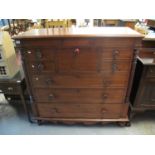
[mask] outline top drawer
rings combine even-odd
[[[87,46],[92,47],[90,46],[95,47],[133,47],[134,43],[133,39],[127,38],[113,38],[109,37],[111,38],[68,38],[63,40],[62,42],[62,46],[63,48],[72,47],[89,47]]]
[[[89,47],[93,45],[94,43],[93,39],[83,38],[66,38],[68,39],[64,39],[62,42],[62,46],[63,48],[74,47],[78,48],[79,47]]]
[[[33,40],[35,39],[25,40],[22,42],[22,46],[30,48],[31,47],[38,47],[36,48],[41,47],[47,47],[45,48],[49,47],[53,47],[58,48],[61,46],[61,39],[48,39],[45,38],[41,39],[37,39]]]
[[[74,37],[76,38],[67,38],[63,39],[58,38],[48,39],[47,38],[41,39],[32,39],[28,40],[26,39],[22,42],[22,46],[27,47],[53,47],[58,48],[62,47],[63,48],[74,47],[78,48],[79,47],[95,47],[93,46],[100,47],[133,47],[134,45],[134,40],[130,38],[120,38],[116,37],[102,38],[80,38]]]
[[[119,37],[113,38],[115,37],[111,38],[112,37],[108,38],[96,38],[95,41],[94,45],[100,47],[133,47],[134,46],[134,42],[133,39],[127,38],[117,38]]]

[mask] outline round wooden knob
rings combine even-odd
[[[101,110],[102,114],[104,114],[108,111],[104,108],[102,109]]]
[[[74,51],[74,53],[79,54],[80,53],[80,49],[78,48],[77,47]]]

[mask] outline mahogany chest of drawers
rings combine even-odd
[[[113,28],[108,27],[106,28],[61,28],[33,30],[27,32],[14,38],[17,46],[21,52],[27,83],[32,100],[33,111],[34,119],[41,121],[47,120],[47,121],[72,123],[77,122],[90,123],[103,122],[128,122],[128,112],[130,87],[132,80],[134,68],[134,63],[136,56],[136,48],[140,46],[142,36],[138,33],[128,28]]]

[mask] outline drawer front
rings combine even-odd
[[[98,61],[99,59],[97,50],[92,48],[72,48],[68,49],[61,49],[57,54],[57,60],[59,72],[72,71],[72,72],[77,71],[96,71],[97,69]]]
[[[144,58],[155,58],[155,48],[142,48],[139,53],[139,57]]]
[[[111,60],[105,60],[101,53],[96,49],[85,48],[82,48],[78,49],[61,49],[63,50],[57,53],[58,56],[57,57],[58,69],[60,73],[65,72],[89,72],[108,71],[129,71],[129,70],[131,66],[131,60],[122,60],[120,61],[114,58],[111,58]],[[102,53],[104,53],[103,51]],[[110,56],[109,57],[110,59]]]
[[[75,48],[82,47],[89,47],[93,45],[94,43],[93,39],[79,38],[70,38],[68,39],[64,39],[62,43],[62,48],[75,47]]]
[[[36,48],[37,46],[37,48],[40,47],[48,47],[59,48],[61,45],[61,41],[62,43],[61,39],[53,39],[55,38],[51,39],[53,38],[49,39],[43,38],[44,39],[39,38],[37,39],[36,37],[35,39],[31,39],[27,40],[27,39],[22,42],[22,46],[27,48],[28,47]]]
[[[46,75],[34,75],[32,78],[32,86],[38,88],[38,87],[47,88],[94,88],[113,87],[126,87],[128,82],[129,73],[127,72],[123,72],[121,73],[117,73],[111,74],[113,73],[106,73],[102,75],[100,74],[93,75],[91,74],[82,75],[84,74],[75,74],[70,75],[60,74],[56,74],[52,75],[51,73]]]
[[[77,102],[90,103],[123,103],[125,98],[126,90],[127,89],[116,89],[106,88],[104,89],[34,89],[34,93],[35,99],[37,102],[58,102],[72,102],[79,103]]]
[[[133,48],[134,44],[134,40],[129,38],[117,38],[119,37],[115,38],[113,37],[114,38],[108,37],[110,38],[99,38],[95,39],[95,41],[94,45],[98,47],[104,47],[102,48],[109,47],[129,47]]]
[[[55,72],[55,62],[53,61],[47,61],[43,60],[45,61],[35,61],[27,62],[27,64],[26,64],[28,68],[28,71],[32,73],[41,74],[43,74],[47,72]]]
[[[48,60],[53,61],[54,61],[55,57],[55,52],[56,54],[57,50],[53,48],[49,49],[44,49],[40,48],[36,49],[38,48],[34,49],[36,48],[33,48],[25,50],[24,54],[25,53],[24,57],[25,56],[26,57],[28,61],[38,61],[43,60],[50,61]]]
[[[18,94],[20,91],[18,85],[15,83],[1,83],[0,85],[0,89],[3,93],[12,94]]]
[[[103,105],[97,104],[92,105],[88,104],[67,104],[67,105],[63,103],[58,103],[60,104],[50,104],[52,105],[44,104],[37,104],[37,106],[39,114],[40,117],[61,118],[102,118],[120,118],[120,114],[122,110],[123,107],[122,104],[114,104],[109,105],[107,104]]]
[[[131,66],[131,62],[130,58],[132,55],[130,51],[131,50],[124,51],[119,49],[118,51],[111,49],[106,49],[102,52],[100,51],[96,48],[86,48],[80,47],[82,48],[70,48],[58,50],[57,52],[53,49],[54,50],[46,49],[42,50],[26,51],[26,62],[29,66],[30,71],[35,72],[42,72],[44,73],[48,71],[52,71],[56,70],[61,73],[66,72],[91,72],[96,73],[99,71],[113,71],[111,72],[120,71],[129,71],[129,70]]]
[[[147,69],[146,73],[146,77],[155,77],[155,66],[149,66]]]
[[[105,60],[105,61],[102,60],[99,68],[101,68],[98,70],[103,71],[110,71],[114,73],[117,72],[121,72],[124,71],[122,72],[126,71],[129,72],[131,67],[131,61],[129,60],[113,61],[109,61]]]
[[[100,49],[100,56],[103,60],[106,59],[113,59],[117,60],[122,59],[131,59],[133,56],[133,50],[130,48],[119,48],[115,47],[117,48],[104,48]]]

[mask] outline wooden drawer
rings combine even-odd
[[[69,39],[64,39],[62,43],[62,48],[75,47],[75,48],[84,47],[88,47],[93,46],[94,42],[93,39],[81,38],[67,38]]]
[[[25,39],[22,43],[22,47],[28,48],[32,47],[33,49],[33,47],[37,48],[42,47],[47,47],[45,48],[49,47],[60,48],[62,40],[61,42],[61,39],[57,39],[53,38],[52,40],[52,38],[48,39],[49,38],[45,38],[41,39],[43,38],[37,38],[39,39],[36,38],[34,39],[28,39],[30,40]]]
[[[131,59],[133,56],[133,50],[130,48],[121,48],[117,47],[119,48],[115,47],[117,48],[101,48],[100,51],[100,57],[103,59],[113,59],[117,60],[122,59]]]
[[[139,57],[144,58],[155,58],[155,48],[142,48],[139,53]]]
[[[97,50],[93,48],[69,48],[67,49],[61,49],[57,54],[57,60],[59,72],[63,72],[70,71],[74,72],[75,71],[96,71],[97,69],[98,61],[99,59]]]
[[[27,62],[27,64],[26,64],[28,68],[28,71],[32,73],[43,74],[47,72],[55,72],[55,62],[53,61],[47,61],[43,60],[45,61],[35,61]]]
[[[122,104],[103,104],[105,105],[97,104],[92,105],[88,104],[68,104],[60,103],[58,104],[49,104],[51,105],[45,104],[37,104],[37,106],[40,118],[41,117],[59,118],[120,118],[121,113],[123,106]]]
[[[125,60],[117,61],[119,60],[114,61],[102,60],[100,65],[98,66],[100,66],[99,69],[100,67],[99,71],[110,71],[114,73],[118,71],[120,72],[125,71],[129,72],[131,67],[131,60]]]
[[[1,92],[9,94],[17,94],[21,91],[20,90],[18,86],[17,83],[0,83],[0,88]]]
[[[98,74],[94,75],[90,74],[53,74],[52,76],[52,73],[41,75],[34,75],[31,82],[32,82],[33,87],[38,88],[36,87],[49,88],[102,88],[106,86],[107,87],[126,87],[128,82],[129,73],[128,72],[114,73],[114,74],[110,72],[111,73]]]
[[[57,53],[57,58],[56,62],[58,63],[57,66],[59,67],[57,67],[60,73],[65,72],[89,72],[108,71],[113,71],[111,70],[118,71],[127,71],[130,69],[131,65],[131,60],[124,60],[120,61],[116,59],[112,58],[109,60],[107,59],[105,60],[103,55],[101,54],[105,52],[101,52],[100,54],[99,50],[98,50],[94,48],[80,48],[77,52],[76,49],[63,49]],[[76,52],[74,52],[75,50]],[[110,59],[110,56],[109,57]]]
[[[119,37],[116,38],[112,37],[114,38],[108,37],[110,38],[96,38],[95,41],[94,45],[98,47],[105,47],[103,48],[108,47],[132,47],[132,49],[134,44],[135,44],[133,40],[134,39],[126,38],[117,38]]]
[[[123,103],[125,98],[126,90],[127,89],[120,89],[114,88],[116,89],[111,88],[95,89],[79,89],[75,88],[77,89],[34,89],[34,95],[37,102],[58,102],[64,102],[68,103],[72,102],[79,103],[77,102],[90,103]]]
[[[66,72],[89,72],[108,71],[113,71],[111,72],[120,71],[127,71],[129,70],[131,66],[131,62],[129,59],[125,60],[120,60],[120,61],[114,58],[110,58],[110,54],[109,57],[109,61],[107,58],[105,61],[104,53],[111,53],[108,51],[104,52],[104,51],[99,54],[99,51],[95,49],[87,48],[81,48],[76,51],[77,49],[72,48],[70,49],[63,49],[55,53],[56,52],[51,51],[48,49],[44,50],[41,54],[37,55],[38,56],[43,58],[35,58],[37,54],[33,51],[32,57],[28,54],[26,61],[29,66],[30,71],[35,72],[41,72],[54,71],[56,68],[59,73]],[[105,54],[107,57],[108,59],[108,54]],[[37,61],[33,61],[34,58]],[[121,57],[126,57],[125,55]]]
[[[47,49],[46,48],[44,49],[41,48],[39,49],[32,48],[30,49],[25,50],[25,54],[26,60],[31,61],[35,61],[39,60],[38,61],[43,60],[50,61],[48,60],[53,61],[54,61],[55,57],[55,52],[56,54],[57,50],[53,48]]]

